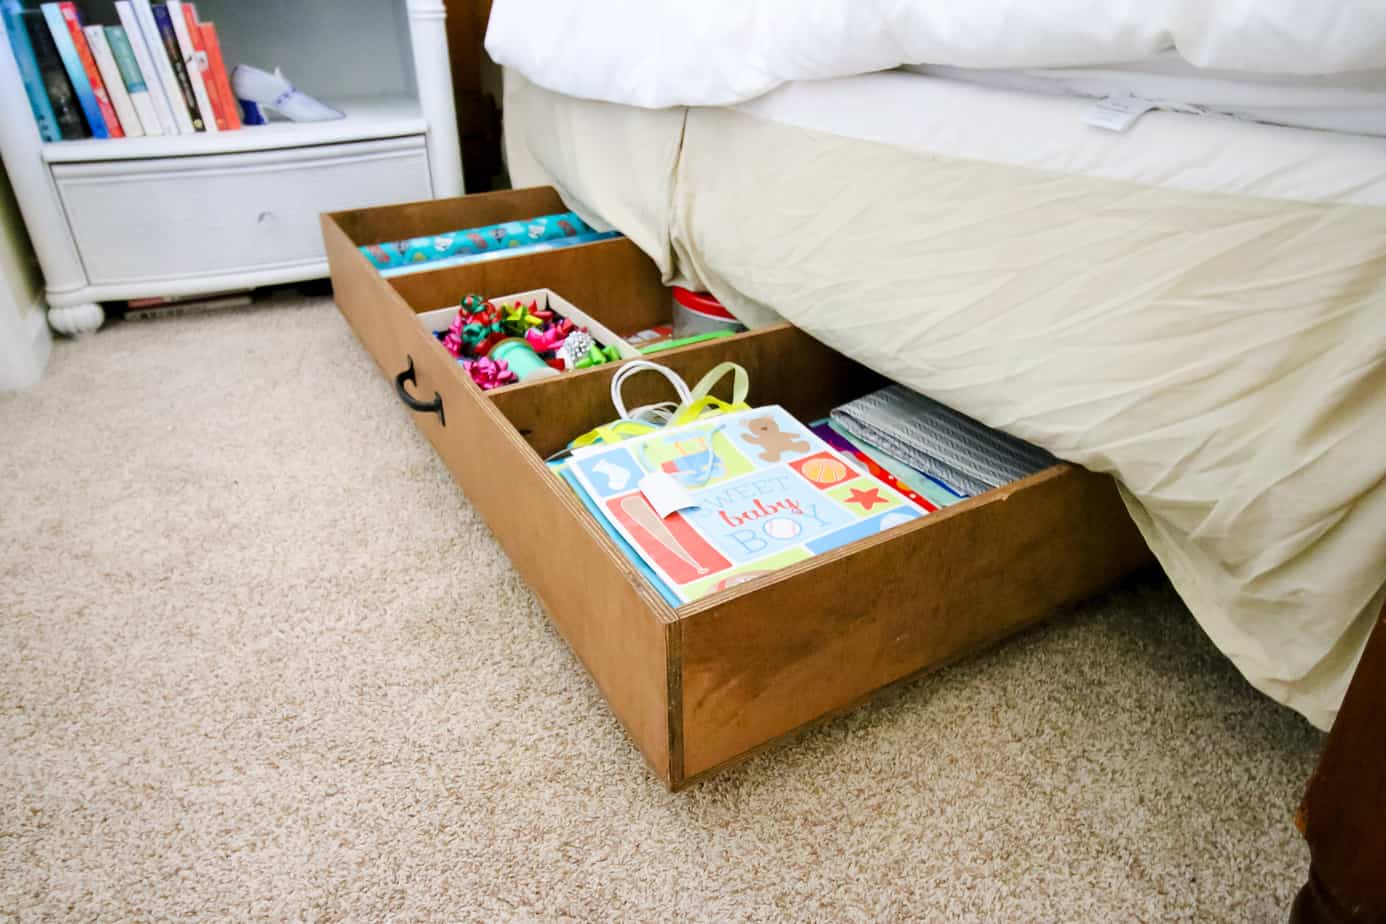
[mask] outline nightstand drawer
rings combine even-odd
[[[90,284],[101,285],[203,278],[317,265],[325,262],[318,216],[321,212],[429,198],[432,193],[424,135],[385,140],[239,154],[53,165],[53,172]]]

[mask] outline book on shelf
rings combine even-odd
[[[213,23],[200,21],[199,26],[208,61],[208,73],[216,84],[217,90],[225,110],[226,127],[229,131],[242,128],[239,103],[230,85],[229,72],[225,65],[221,50],[219,38]]]
[[[170,18],[182,56],[182,62],[191,84],[195,100],[207,132],[215,132],[219,130],[215,112],[203,75],[205,55],[201,54],[188,27],[188,15],[181,0],[166,0],[164,5]]]
[[[0,11],[3,15],[4,25],[41,138],[45,141],[59,141],[62,136],[55,112],[48,96],[37,58],[22,17],[23,10],[20,0],[0,0]]]
[[[116,138],[124,137],[124,133],[84,31],[84,24],[76,5],[70,0],[56,3],[62,24],[66,27],[80,64],[84,71],[92,94],[95,98],[109,137]],[[45,9],[50,4],[44,4]]]
[[[175,75],[180,94],[193,129],[199,132],[208,130],[208,126],[186,64],[178,37],[172,12],[167,4],[152,4],[153,16],[157,25],[161,43]],[[183,23],[180,9],[177,21]]]
[[[130,33],[125,31],[125,26],[105,26],[105,36],[115,58],[115,64],[121,71],[121,79],[125,81],[125,88],[130,94],[130,100],[146,134],[153,136],[165,134],[164,117],[160,115],[150,85],[151,76],[146,76],[140,65],[140,58],[134,51],[134,43],[130,42]]]
[[[145,73],[153,88],[157,83],[158,95],[167,109],[169,134],[193,133],[195,129],[179,82],[169,57],[149,0],[120,0],[116,4],[118,14],[132,40],[137,33],[152,65],[152,75]],[[132,28],[126,17],[133,22],[136,28]]]
[[[199,18],[195,4],[178,0],[116,0],[113,5],[119,23],[86,23],[76,1],[0,0],[0,27],[8,37],[40,137],[45,142],[82,139],[157,136],[235,130],[244,127],[238,100],[232,88],[216,26]]]
[[[140,137],[145,134],[132,100],[109,43],[104,27],[97,25],[83,26],[83,31],[105,86],[116,116],[125,136]]]
[[[111,135],[84,65],[57,3],[44,3],[40,7],[53,42],[59,55],[92,137],[108,139]]]
[[[232,290],[228,291],[179,296],[152,297],[127,300],[125,316],[127,320],[163,317],[252,305],[252,293],[248,290]]]
[[[183,2],[181,6],[188,39],[193,51],[191,67],[196,69],[202,81],[212,117],[218,131],[226,131],[229,127],[219,89],[210,69],[210,59],[206,51],[205,43],[194,3]]]
[[[37,61],[41,79],[63,140],[77,140],[91,137],[91,132],[83,115],[82,109],[43,13],[37,10],[24,10],[21,18]]]

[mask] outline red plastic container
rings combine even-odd
[[[672,289],[673,297],[674,338],[680,338],[705,333],[725,330],[739,333],[746,328],[710,293],[692,291],[675,285]]]

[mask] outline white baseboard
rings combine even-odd
[[[0,392],[25,389],[37,383],[45,370],[51,352],[52,338],[46,317],[46,306],[40,293],[23,317],[14,320],[11,331],[0,331]]]

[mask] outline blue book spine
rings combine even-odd
[[[94,138],[109,138],[110,134],[95,95],[58,4],[49,2],[40,6],[75,93]]]
[[[2,0],[0,4],[6,29],[41,137],[45,142],[61,140],[61,134],[53,107],[48,97],[33,48],[22,19],[22,0]]]

